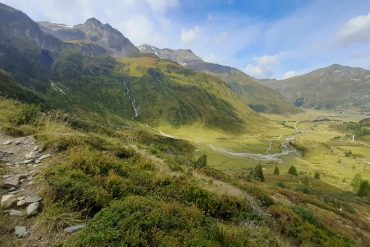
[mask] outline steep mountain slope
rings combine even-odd
[[[291,104],[279,93],[264,86],[259,85],[254,79],[237,69],[230,67],[212,63],[205,62],[190,50],[178,49],[180,50],[165,49],[161,49],[148,45],[143,45],[139,47],[141,52],[146,53],[153,53],[162,59],[170,60],[178,63],[193,71],[202,72],[212,75],[226,82],[240,97],[250,108],[258,112],[277,113],[294,113],[299,111]]]
[[[63,48],[63,42],[41,31],[37,24],[30,19],[27,15],[6,5],[0,3],[0,68],[1,68],[11,73],[16,80],[22,83],[29,83],[33,80],[31,78],[35,79],[32,83],[37,86],[37,80],[43,78],[50,73],[54,59]]]
[[[370,109],[370,71],[360,68],[356,68],[335,64],[328,67],[316,70],[304,75],[290,78],[285,80],[275,81],[266,81],[262,83],[269,86],[274,89],[278,90],[285,96],[291,100],[296,106],[300,106],[317,109],[327,109],[358,108]]]
[[[224,82],[206,74],[190,72],[178,64],[153,57],[124,58],[128,53],[132,55],[139,51],[135,48],[130,50],[131,43],[121,34],[107,24],[103,25],[97,20],[93,18],[73,28],[83,32],[86,36],[85,41],[65,42],[44,33],[39,26],[24,14],[9,7],[4,7],[0,12],[0,18],[8,20],[0,24],[4,40],[9,40],[9,45],[13,46],[17,52],[17,56],[12,55],[11,50],[2,50],[9,63],[14,65],[29,58],[26,47],[18,46],[17,41],[26,41],[32,45],[35,53],[48,54],[50,58],[44,72],[42,67],[34,71],[26,66],[21,65],[22,69],[10,68],[5,65],[0,67],[13,76],[17,82],[23,82],[23,85],[45,99],[51,107],[63,109],[68,112],[77,112],[81,110],[97,113],[101,115],[113,114],[128,119],[132,118],[153,125],[167,123],[176,126],[199,123],[208,128],[215,128],[234,133],[239,133],[258,123],[262,118],[250,110],[245,108]],[[23,28],[8,33],[4,28],[18,24]],[[33,33],[37,36],[34,41],[26,35],[30,32],[30,26],[34,29]],[[48,38],[58,44],[58,50],[51,46]],[[37,57],[36,62],[43,62],[42,58]],[[26,69],[31,71],[22,71]]]
[[[113,28],[108,24],[103,24],[95,18],[89,18],[84,24],[80,24],[70,28],[64,25],[45,22],[40,22],[39,24],[43,31],[50,34],[59,39],[65,41],[69,41],[70,43],[74,43],[71,41],[79,42],[83,41],[99,45],[108,51],[112,54],[118,56],[134,56],[140,54],[139,50],[125,37],[117,30]]]
[[[0,70],[0,96],[12,98],[22,102],[40,104],[44,106],[46,105],[46,102],[41,98],[36,95],[32,92],[24,88],[13,80],[7,73],[2,70]]]

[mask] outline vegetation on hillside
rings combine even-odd
[[[87,222],[87,228],[69,238],[64,239],[66,246],[83,246],[120,245],[140,246],[144,245],[157,246],[193,245],[214,246],[287,246],[287,241],[296,245],[345,246],[355,245],[360,240],[367,241],[367,237],[359,231],[347,232],[331,225],[329,215],[334,214],[355,229],[360,229],[363,233],[369,230],[369,224],[359,220],[357,211],[342,212],[330,201],[322,202],[313,194],[266,186],[260,186],[260,182],[246,180],[242,177],[228,175],[218,170],[206,166],[206,156],[194,157],[194,146],[187,142],[154,135],[126,125],[123,120],[121,128],[114,128],[98,118],[88,123],[63,113],[51,112],[40,114],[34,107],[10,100],[1,99],[1,130],[7,132],[9,125],[18,130],[17,135],[33,134],[42,148],[55,152],[54,158],[39,178],[43,185],[45,209],[40,216],[40,222],[37,226],[40,232],[49,232],[44,238],[53,241],[53,235],[72,222],[79,222],[83,217]],[[55,220],[56,212],[62,212],[61,217],[69,217],[66,221]],[[257,165],[255,171],[261,179],[261,167]],[[230,194],[222,192],[225,187],[236,192]],[[203,187],[203,177],[209,182]],[[305,183],[310,189],[311,183]],[[321,183],[318,179],[314,184]],[[269,182],[270,177],[264,179]],[[285,175],[273,175],[279,177]]]

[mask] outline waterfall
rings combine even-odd
[[[139,113],[137,107],[135,105],[135,101],[131,96],[129,88],[125,80],[122,77],[122,82],[124,86],[126,93],[132,106],[133,110],[135,114],[135,118],[139,116]]]

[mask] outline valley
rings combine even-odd
[[[245,52],[238,44],[223,43],[230,36],[224,33],[214,39],[207,38],[207,46],[219,45],[215,52],[229,52],[227,61],[235,67],[219,64],[213,59],[182,48],[158,48],[150,44],[142,45],[132,43],[120,30],[149,31],[136,22],[104,23],[94,17],[74,22],[69,16],[59,15],[70,24],[55,23],[51,17],[46,21],[33,20],[25,13],[0,2],[0,247],[26,246],[97,247],[103,246],[162,247],[194,246],[211,247],[265,247],[312,246],[337,247],[368,246],[370,241],[370,116],[368,109],[370,71],[336,64],[297,76],[293,70],[278,76],[283,79],[258,79],[248,74],[272,76],[276,68],[286,66],[283,60],[290,55],[284,52],[254,57],[254,49]],[[190,46],[205,29],[195,26],[189,30],[177,27],[181,40],[170,42],[172,47]],[[140,8],[150,6],[155,21],[162,12],[162,1],[140,1]],[[242,57],[250,59],[243,68],[235,62]],[[102,7],[110,15],[116,12],[106,4]],[[159,38],[148,32],[153,43],[161,43]],[[162,25],[171,28],[167,19],[159,18]],[[237,52],[228,50],[233,45],[237,46]],[[207,24],[214,18],[208,15]],[[134,6],[138,1],[127,1]],[[194,46],[199,54],[204,51]],[[88,5],[94,1],[84,1]]]
[[[192,142],[203,152],[207,153],[211,166],[233,174],[255,166],[258,162],[264,164],[264,173],[272,174],[276,164],[285,174],[291,165],[295,165],[304,176],[313,176],[315,172],[320,172],[323,181],[346,190],[350,190],[350,183],[356,174],[362,174],[365,179],[370,179],[370,168],[369,164],[370,142],[366,139],[356,139],[352,142],[352,135],[339,130],[335,127],[344,122],[357,121],[367,117],[358,112],[330,112],[307,110],[307,112],[288,116],[267,114],[263,115],[276,123],[275,128],[270,129],[266,128],[263,132],[257,135],[250,135],[232,136],[214,132],[206,135],[199,133],[192,134],[195,130],[190,127],[189,130],[180,129],[162,128],[167,134],[186,139]],[[346,153],[350,150],[356,155],[346,158]],[[294,147],[288,144],[294,142]]]

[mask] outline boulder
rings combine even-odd
[[[16,196],[14,195],[3,195],[1,199],[1,208],[6,209],[11,207],[16,204],[17,199],[16,201]]]
[[[29,159],[25,160],[21,163],[25,164],[29,164],[33,162],[35,160],[33,159]]]
[[[40,208],[40,203],[38,202],[33,202],[35,203],[31,203],[30,206],[29,204],[26,210],[27,216],[32,216],[38,214],[39,206]]]
[[[65,234],[66,233],[69,233],[70,234],[80,230],[86,227],[86,225],[84,224],[79,224],[77,225],[71,226],[64,229]]]
[[[41,155],[37,160],[41,161],[51,156],[50,154],[43,154],[45,155]]]
[[[24,199],[20,200],[19,200],[16,205],[18,206],[16,207],[22,207],[26,205],[26,203]]]
[[[26,157],[24,158],[28,159],[32,159],[36,158],[37,154],[37,152],[33,151],[32,151],[24,156]]]
[[[26,226],[16,226],[15,229],[15,235],[19,238],[25,237],[27,232],[27,230]]]
[[[42,197],[36,196],[26,196],[24,199],[26,204],[34,203],[36,202],[40,202],[42,199]]]
[[[6,140],[8,141],[4,141],[3,144],[4,145],[10,145],[12,142],[12,140]]]
[[[20,178],[21,177],[17,175],[17,176],[10,177],[5,179],[4,182],[4,186],[7,188],[13,187],[17,187],[19,184]]]
[[[14,216],[21,217],[25,215],[25,213],[21,211],[17,210],[11,209],[9,214],[11,215],[9,216]]]

